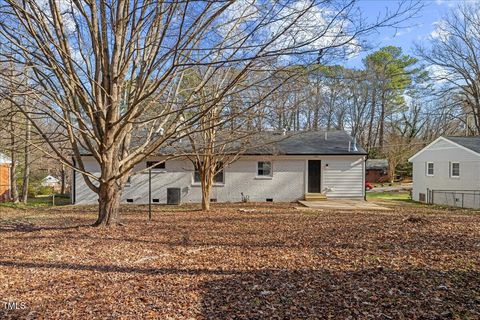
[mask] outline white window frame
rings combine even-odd
[[[435,172],[435,166],[433,162],[426,162],[426,176],[434,176]],[[432,166],[432,172],[430,175],[429,171],[429,167],[430,163]]]
[[[267,160],[259,160],[261,161],[256,161],[256,169],[255,178],[261,180],[271,180],[273,177],[273,161]],[[259,175],[258,173],[259,167],[259,163],[262,162],[266,162],[270,163],[270,174],[268,175]]]
[[[456,178],[456,179],[460,178],[461,172],[460,162],[450,162],[450,178]],[[460,174],[456,175],[453,175],[453,166],[454,164],[458,164],[458,173]]]

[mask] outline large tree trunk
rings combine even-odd
[[[202,210],[205,211],[209,211],[210,209],[210,198],[211,186],[210,186],[206,185],[208,186],[202,187]]]
[[[97,221],[95,222],[93,226],[106,226],[113,225],[118,223],[119,212],[120,202],[122,190],[114,180],[106,182],[101,182],[99,188],[99,209]]]
[[[200,177],[202,185],[202,210],[205,211],[209,211],[210,209],[210,194],[212,191],[212,189],[214,181],[215,173],[216,173],[215,166],[211,164],[214,161],[209,161],[209,165],[202,164],[202,168],[203,172],[200,172]]]

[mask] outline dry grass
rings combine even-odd
[[[0,299],[6,302],[16,302],[18,310],[0,310],[0,317],[7,318],[85,319],[94,318],[146,319],[151,318],[194,319],[273,318],[437,319],[441,318],[480,319],[480,215],[469,211],[451,211],[421,207],[398,207],[392,212],[301,212],[288,205],[216,205],[211,213],[202,213],[194,207],[155,207],[154,221],[146,222],[146,207],[124,207],[124,226],[111,229],[89,228],[95,217],[94,209],[70,207],[20,210],[0,207],[0,235],[2,246],[0,257]]]

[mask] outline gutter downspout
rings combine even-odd
[[[73,206],[76,202],[76,170],[72,168],[72,182],[71,199],[71,203]],[[72,163],[75,168],[76,165],[75,160],[73,156],[72,158]]]
[[[362,188],[363,186],[364,201],[367,201],[366,192],[365,184],[366,178],[366,165],[367,157],[369,156],[364,156],[363,167],[363,183]]]
[[[9,201],[13,200],[12,199],[12,195],[11,180],[11,176],[10,178],[11,172],[11,162],[10,165],[7,166],[8,176],[8,189]]]

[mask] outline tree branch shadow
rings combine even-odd
[[[276,269],[272,268],[252,270],[194,268],[165,268],[107,265],[91,265],[71,263],[14,261],[2,260],[0,266],[17,268],[86,271],[108,273],[124,273],[134,275],[146,275],[157,277],[155,281],[162,281],[162,276],[200,276],[202,282],[194,288],[200,296],[201,318],[212,319],[257,319],[261,318],[290,319],[313,319],[326,318],[347,319],[449,319],[457,317],[470,319],[480,318],[480,299],[478,294],[480,286],[480,272],[475,270],[452,270],[446,271],[423,268],[416,268],[399,270],[382,268],[368,268],[356,270],[304,269]]]
[[[146,268],[126,266],[108,265],[90,265],[74,263],[35,262],[0,260],[0,266],[19,268],[57,269],[83,271],[107,272],[118,273],[147,274],[164,274],[187,275],[209,274],[214,275],[232,275],[242,272],[234,270],[212,269],[206,269],[202,268],[198,269],[161,268]]]
[[[5,223],[0,224],[0,233],[5,232],[32,232],[46,230],[60,230],[79,229],[79,228],[91,226],[91,224],[82,223],[77,225],[67,226],[38,226],[32,223],[27,222],[23,222],[17,221],[19,222]]]
[[[480,284],[480,271],[450,271],[446,272],[424,269],[391,270],[378,268],[352,271],[310,270],[264,270],[244,273],[204,283],[202,301],[203,316],[207,319],[254,319],[258,318],[287,319],[438,319],[449,319],[459,315],[466,319],[480,318],[480,301],[478,295]]]

